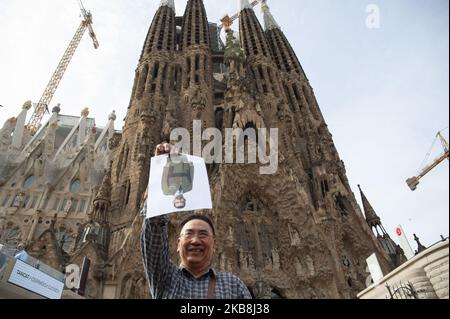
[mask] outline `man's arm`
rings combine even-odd
[[[141,244],[143,259],[148,281],[150,286],[150,291],[153,298],[158,299],[163,298],[167,294],[172,282],[173,276],[177,269],[171,261],[169,257],[168,242],[168,216],[164,215],[156,218],[146,219],[143,224],[143,228],[141,236]]]

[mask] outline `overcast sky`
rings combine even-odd
[[[402,224],[415,250],[412,234],[416,232],[426,246],[449,234],[449,164],[447,160],[425,177],[416,192],[410,191],[405,182],[407,178],[417,174],[437,132],[449,126],[449,0],[282,0],[272,1],[268,0],[268,4],[299,57],[312,85],[339,152],[346,165],[351,186],[360,202],[357,185],[361,184],[367,196],[393,238],[397,224]],[[116,129],[121,129],[129,101],[136,66],[148,28],[159,4],[159,0],[85,0],[85,6],[93,12],[94,28],[101,46],[95,51],[89,37],[85,35],[50,105],[62,104],[62,114],[79,115],[82,108],[89,107],[98,126],[105,126],[110,111],[117,110]],[[7,118],[18,115],[24,100],[38,101],[80,22],[79,10],[76,0],[0,0],[0,105],[0,126]],[[239,0],[204,0],[210,22],[218,22],[225,13],[236,13]],[[380,27],[374,30],[367,27],[367,7],[370,3],[377,5],[380,11]],[[177,15],[183,14],[186,0],[176,0]],[[430,161],[444,152],[439,143],[435,146]],[[448,141],[448,128],[444,133]]]

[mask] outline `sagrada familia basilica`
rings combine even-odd
[[[230,17],[223,20],[227,43],[222,42],[217,24],[209,23],[203,0],[188,0],[183,16],[176,16],[174,0],[162,0],[149,29],[138,64],[123,131],[115,131],[116,116],[112,112],[105,128],[97,128],[87,109],[78,117],[62,115],[60,106],[54,108],[50,119],[34,137],[27,133],[24,123],[30,105],[25,105],[18,117],[9,119],[0,131],[0,242],[10,245],[24,242],[30,255],[61,271],[69,264],[81,265],[83,257],[89,257],[91,264],[86,291],[86,298],[150,298],[139,245],[143,218],[141,210],[149,176],[150,160],[156,145],[169,138],[173,129],[183,127],[192,132],[194,119],[202,122],[202,128],[217,128],[223,132],[228,128],[279,128],[279,167],[275,175],[260,175],[258,164],[208,164],[208,170],[214,210],[207,212],[216,223],[218,243],[214,265],[218,270],[231,272],[241,277],[256,298],[353,298],[366,287],[368,275],[366,259],[375,252],[385,274],[403,262],[403,254],[389,237],[365,195],[361,192],[365,215],[358,205],[347,178],[345,166],[336,149],[310,83],[294,50],[264,0],[261,5],[264,19],[263,27],[248,0],[241,0],[238,34],[231,29]],[[170,227],[173,259],[177,261],[175,249],[176,234],[181,216],[173,216]]]

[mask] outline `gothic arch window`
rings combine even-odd
[[[328,192],[330,191],[328,182],[326,178],[325,178],[321,180],[321,188],[323,197],[325,197]]]
[[[269,78],[272,88],[273,93],[274,91],[275,96],[279,97],[280,95],[277,85],[275,82],[275,78],[271,68],[269,67],[267,67],[267,71],[269,76]]]
[[[155,93],[156,89],[156,80],[158,76],[159,72],[160,65],[158,61],[154,64],[152,72],[152,81],[150,89],[150,93]]]
[[[136,91],[140,76],[140,75],[139,71],[136,71],[135,81],[133,86],[132,95],[134,97],[136,97]]]
[[[27,177],[23,184],[23,188],[26,189],[30,189],[33,185],[35,178],[33,175],[29,175],[31,176]]]
[[[190,79],[191,71],[191,59],[192,58],[188,57],[186,59],[186,83],[185,88],[187,89],[190,85],[191,77]]]
[[[139,82],[136,96],[139,101],[143,96],[144,91],[147,80],[148,73],[149,69],[148,65],[145,65],[142,71]]]
[[[300,93],[298,89],[297,85],[293,85],[293,90],[296,98],[299,105],[301,106],[301,98]]]
[[[294,110],[295,110],[293,105],[294,105],[293,101],[292,96],[287,85],[285,84],[283,85],[286,96],[288,99],[288,104],[292,112],[294,112]]]
[[[161,86],[160,88],[161,94],[165,95],[166,88],[165,87],[166,82],[167,78],[168,68],[168,64],[165,64],[163,68],[163,71],[161,81]]]
[[[127,144],[126,143],[124,150],[124,156],[122,170],[123,172],[126,169],[128,161],[129,153],[129,148]]]
[[[266,94],[268,93],[267,83],[264,74],[263,66],[262,65],[258,65],[258,70],[259,78],[262,82],[263,93]]]
[[[195,83],[198,84],[199,84],[200,80],[199,72],[200,68],[200,57],[201,56],[197,55],[195,57]]]
[[[339,193],[339,194],[336,195],[335,200],[336,205],[342,216],[344,217],[348,216],[348,214],[349,210],[347,205],[347,201],[346,197],[345,197]]]
[[[70,186],[70,192],[74,193],[76,194],[80,192],[81,187],[81,183],[79,179],[77,179],[73,181]]]
[[[125,146],[124,146],[121,151],[119,157],[116,172],[116,181],[119,181],[120,176],[122,172],[123,159],[125,150]]]
[[[130,197],[131,191],[131,184],[129,180],[127,183],[126,201],[126,205],[128,205]]]
[[[121,187],[121,196],[120,194],[121,204],[122,208],[125,208],[128,204],[130,199],[131,191],[131,184],[129,180],[127,180]]]

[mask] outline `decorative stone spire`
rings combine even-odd
[[[109,115],[108,119],[112,121],[114,121],[118,118],[117,117],[115,110],[113,110],[113,112]]]
[[[392,240],[382,224],[379,216],[375,212],[362,190],[360,185],[358,185],[360,191],[365,213],[367,222],[369,226],[373,229],[374,227],[377,234],[377,238],[384,250],[389,255],[394,266],[397,267],[407,260],[401,247]]]
[[[263,16],[265,28],[266,31],[274,29],[280,29],[280,27],[276,21],[275,20],[271,12],[270,11],[269,7],[266,2],[268,1],[266,0],[262,0],[261,5]]]
[[[262,27],[254,11],[248,1],[249,0],[241,0],[241,12],[239,16],[240,34],[241,43],[245,50],[246,56],[263,56],[267,58],[271,59],[270,49]]]
[[[416,234],[414,234],[414,239],[416,242],[418,246],[418,248],[416,252],[416,255],[419,254],[427,249],[427,247],[425,247],[425,246],[421,244],[419,237],[418,238]]]
[[[99,191],[93,202],[93,206],[92,211],[89,215],[89,220],[82,228],[79,234],[79,237],[77,241],[77,248],[80,248],[85,242],[91,242],[97,245],[105,257],[108,250],[110,238],[110,227],[108,215],[111,204],[111,179],[112,161],[105,175]]]
[[[81,111],[81,116],[84,117],[88,117],[89,115],[89,108],[87,107],[85,108]]]
[[[175,9],[175,5],[174,0],[161,0],[160,5],[160,7],[166,6],[172,8],[174,11]]]
[[[99,200],[110,201],[111,199],[111,186],[112,188],[111,179],[112,163],[110,163],[110,165],[103,179],[102,184],[98,193],[95,199],[94,198],[94,203]]]
[[[21,112],[17,118],[17,120],[13,136],[12,145],[13,147],[20,150],[24,139],[25,128],[25,124],[28,110],[30,109],[32,105],[31,101],[28,101],[24,103],[24,104]]]
[[[159,8],[152,22],[145,41],[144,48],[142,53],[141,60],[152,51],[164,51],[166,50],[171,51],[175,49],[175,38],[176,34],[175,19],[175,7],[174,0],[162,0]]]
[[[59,114],[61,110],[60,106],[62,105],[59,103],[52,109],[52,113],[54,113]]]
[[[372,207],[367,198],[362,190],[360,185],[358,185],[359,190],[360,188],[361,197],[367,222],[371,228],[377,226],[381,224],[381,220],[380,218]]]
[[[204,45],[209,49],[210,41],[209,28],[206,11],[202,0],[188,0],[185,12],[183,17],[183,21],[181,37],[181,48],[186,49],[195,45]]]

